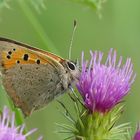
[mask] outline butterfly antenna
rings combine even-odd
[[[71,59],[71,54],[73,41],[75,32],[77,27],[77,23],[75,19],[74,22],[74,23],[72,35],[70,43],[69,52],[69,56],[68,57],[70,61]]]

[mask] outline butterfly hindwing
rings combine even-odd
[[[28,115],[34,110],[41,108],[51,101],[59,92],[63,93],[64,91],[65,90],[61,88],[62,86],[62,82],[60,77],[59,76],[61,73],[52,67],[52,65],[42,65],[42,64],[38,66],[39,65],[31,64],[30,66],[25,64],[26,65],[19,65],[10,69],[7,70],[3,80],[3,84],[7,92],[13,100],[16,106],[21,108],[24,114],[27,115]]]

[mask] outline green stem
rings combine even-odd
[[[58,53],[58,50],[56,49],[51,41],[44,31],[44,30],[36,17],[32,11],[29,7],[28,4],[26,4],[27,1],[22,0],[18,0],[16,1],[20,4],[19,5],[28,19],[32,25],[32,26],[35,30],[37,33],[37,34],[41,40],[44,44],[46,48],[50,51],[50,50],[55,53]]]

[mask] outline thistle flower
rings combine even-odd
[[[25,134],[23,134],[23,133],[25,126],[26,125],[23,125],[16,127],[14,123],[15,123],[15,114],[13,113],[10,114],[10,112],[7,107],[4,107],[2,114],[0,116],[0,140],[26,140],[26,138],[37,130],[38,129],[34,129],[30,131]],[[41,140],[42,139],[41,137],[37,140]]]
[[[133,140],[140,140],[140,126],[138,125],[137,131],[134,136]]]
[[[73,96],[70,96],[73,102],[74,100],[74,106],[76,114],[76,120],[73,116],[62,102],[60,102],[61,106],[64,108],[65,112],[63,114],[66,118],[72,125],[62,124],[57,125],[62,129],[58,129],[60,133],[67,133],[70,135],[65,139],[87,140],[120,140],[125,139],[128,135],[128,131],[130,128],[130,123],[124,123],[119,125],[115,125],[118,121],[122,114],[123,109],[124,105],[118,105],[123,99],[123,97],[127,95],[135,78],[135,74],[133,74],[133,66],[130,58],[127,59],[125,64],[122,66],[122,56],[116,64],[116,52],[111,49],[108,55],[106,62],[102,64],[103,53],[95,51],[95,52],[90,51],[91,57],[90,62],[84,60],[84,53],[82,53],[82,65],[81,74],[78,81],[77,86],[78,90],[80,93],[84,101],[84,107],[79,98],[74,92]]]
[[[114,106],[122,101],[123,97],[127,95],[135,78],[135,74],[133,74],[133,66],[130,58],[127,59],[125,64],[123,66],[122,63],[122,57],[120,57],[118,63],[116,64],[117,59],[116,56],[116,51],[113,51],[113,49],[111,49],[108,55],[107,59],[105,63],[102,63],[102,59],[104,53],[95,51],[95,52],[90,51],[91,57],[91,58],[90,62],[84,60],[84,53],[82,53],[82,69],[80,78],[78,84],[77,82],[77,87],[79,91],[83,98],[85,106],[92,112],[96,111],[104,113],[110,111]]]

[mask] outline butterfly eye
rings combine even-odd
[[[67,62],[69,70],[70,69],[71,70],[75,70],[75,64],[74,64],[71,62]]]

